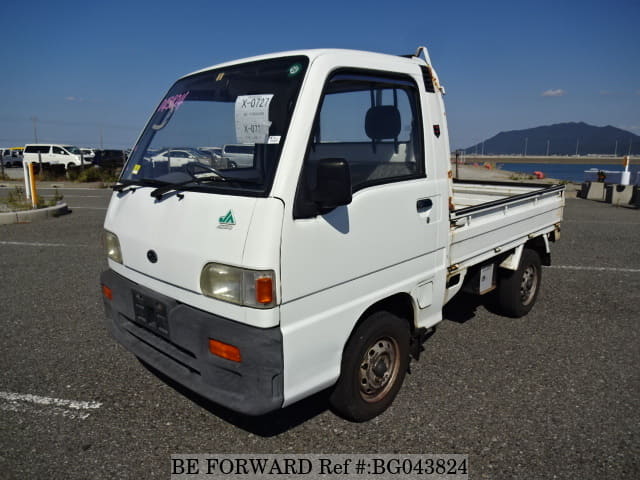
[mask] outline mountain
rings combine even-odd
[[[629,154],[631,144],[631,155],[640,155],[640,136],[612,126],[598,127],[581,122],[573,123],[563,123],[521,130],[502,132],[476,145],[463,149],[467,154],[504,155],[547,155],[547,147],[549,155],[586,155],[590,154],[611,155],[615,153],[620,156]]]

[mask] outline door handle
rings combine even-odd
[[[421,213],[425,212],[429,210],[433,207],[433,203],[432,200],[427,198],[428,199],[421,199],[417,201],[416,206],[417,212]]]

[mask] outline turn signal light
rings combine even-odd
[[[104,297],[111,301],[112,299],[113,301],[113,293],[111,289],[105,285],[102,285],[102,292]]]
[[[262,277],[257,279],[256,280],[256,301],[261,304],[269,304],[273,302],[273,291],[272,278],[268,277]]]
[[[236,347],[232,345],[221,342],[214,339],[209,339],[209,349],[212,354],[235,362],[241,362],[242,360],[240,350]]]

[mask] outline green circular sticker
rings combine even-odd
[[[299,63],[295,63],[290,67],[288,72],[288,76],[291,77],[298,75],[302,70],[302,65]]]

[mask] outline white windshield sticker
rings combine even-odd
[[[264,143],[267,139],[271,123],[269,120],[269,106],[274,94],[261,94],[259,95],[243,95],[237,97],[235,105],[235,120],[237,143]]]

